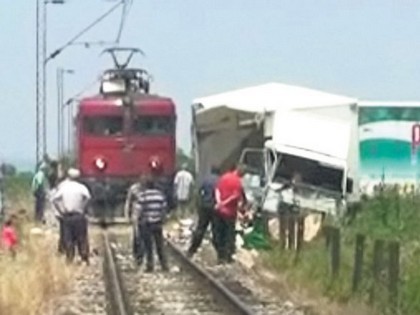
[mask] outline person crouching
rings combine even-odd
[[[56,209],[61,214],[62,226],[62,234],[64,243],[64,247],[67,259],[70,262],[74,260],[76,246],[78,248],[78,252],[82,260],[88,264],[89,260],[88,224],[86,216],[88,206],[91,199],[91,196],[86,186],[78,182],[77,179],[80,175],[80,172],[76,169],[68,169],[67,177],[59,186],[52,198],[52,202]]]
[[[153,247],[153,243],[155,244],[158,257],[163,271],[168,271],[167,261],[163,246],[163,223],[167,210],[167,202],[164,193],[156,187],[156,184],[150,176],[145,176],[143,179],[143,189],[137,192],[134,197],[134,209],[137,213],[139,228],[144,245],[147,259],[146,266],[146,272],[152,272],[154,268]]]

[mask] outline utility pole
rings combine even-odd
[[[36,87],[36,150],[35,154],[36,158],[36,164],[38,165],[40,158],[40,145],[41,147],[40,138],[40,81],[40,52],[40,15],[40,0],[36,0],[36,83],[35,81]]]
[[[61,158],[62,151],[61,140],[62,137],[61,134],[63,132],[62,125],[62,114],[61,107],[62,103],[61,78],[61,73],[60,68],[57,68],[56,74],[57,92],[57,154],[58,158]]]
[[[42,140],[43,146],[42,150],[44,156],[47,152],[47,122],[46,124],[47,118],[47,90],[46,92],[47,78],[46,63],[45,63],[47,52],[47,1],[43,0],[43,32],[42,59]]]
[[[120,0],[106,12],[72,38],[65,44],[52,52],[51,54],[47,55],[47,4],[64,4],[66,0],[36,0],[36,153],[35,151],[37,165],[42,159],[42,155],[47,154],[47,137],[48,133],[47,124],[47,63],[56,57],[69,46],[80,44],[76,42],[79,38],[99,23],[119,7],[124,6],[122,21],[117,39],[118,44],[127,11],[127,5],[132,2],[128,0]],[[95,45],[103,45],[107,43],[101,41],[99,42],[82,42],[88,48],[90,44]],[[61,124],[59,118],[57,124]],[[65,122],[61,120],[62,125]]]
[[[72,143],[73,136],[72,138],[73,132],[73,103],[71,100],[64,105],[68,107],[68,149],[69,155],[71,155],[73,147],[73,141]]]
[[[58,155],[62,157],[65,152],[65,136],[66,130],[65,126],[66,124],[64,114],[64,106],[67,104],[64,104],[64,74],[74,74],[74,70],[70,69],[58,68],[57,71],[57,126],[58,130],[57,135],[58,136],[57,141]],[[71,132],[71,114],[69,109],[68,127],[67,125],[68,132]],[[72,135],[68,135],[69,138]],[[69,146],[70,148],[70,141]]]
[[[37,165],[41,160],[43,155],[47,154],[47,90],[46,92],[47,78],[46,64],[47,56],[47,4],[64,4],[66,0],[36,0],[36,84],[36,153],[35,151]]]
[[[42,59],[42,131],[43,155],[47,154],[48,144],[47,137],[48,133],[47,124],[47,73],[47,27],[48,23],[47,16],[47,4],[65,4],[65,0],[43,0],[43,22],[42,24],[43,32]]]

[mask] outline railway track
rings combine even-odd
[[[218,281],[204,270],[190,261],[172,244],[168,244],[168,258],[171,268],[171,272],[161,272],[157,263],[155,273],[144,273],[136,266],[131,258],[130,247],[122,240],[108,232],[103,232],[104,272],[108,303],[107,313],[114,315],[154,315],[175,314],[196,315],[200,314],[207,315],[231,314],[246,315],[255,315],[252,311]]]
[[[316,314],[310,308],[304,307],[300,307],[285,299],[271,291],[263,288],[259,282],[254,277],[249,274],[249,270],[245,270],[237,264],[232,264],[224,266],[218,266],[204,258],[202,254],[197,253],[194,262],[204,270],[227,290],[245,305],[247,306],[249,313],[257,315],[303,315]],[[176,244],[177,248],[184,248],[184,252],[189,245],[178,240]],[[203,245],[203,252],[208,250],[207,246]]]
[[[111,315],[164,315],[168,314],[203,315],[286,315],[305,314],[301,312],[296,312],[275,301],[262,300],[256,297],[248,290],[228,277],[222,273],[216,273],[208,268],[204,268],[186,258],[177,245],[169,241],[167,243],[168,264],[172,267],[170,272],[161,272],[158,262],[154,273],[146,273],[136,266],[131,257],[131,248],[127,242],[127,235],[118,237],[108,232],[103,232],[104,251],[104,273],[107,291],[108,307],[107,312]]]

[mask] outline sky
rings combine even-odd
[[[121,46],[139,47],[146,52],[146,58],[138,57],[133,60],[133,65],[146,67],[154,76],[152,91],[173,98],[177,106],[178,118],[178,144],[188,151],[190,147],[190,105],[194,98],[239,88],[273,81],[307,87],[366,100],[420,100],[420,2],[405,0],[360,1],[356,0],[292,0],[133,0],[134,2],[124,29]],[[0,81],[3,103],[0,107],[0,158],[26,168],[31,167],[35,157],[35,0],[1,0],[0,5]],[[65,99],[69,98],[91,83],[106,68],[112,65],[110,58],[100,55],[103,47],[86,48],[72,45],[48,65],[48,145],[53,156],[56,146],[56,67],[72,68],[76,73],[65,76]],[[114,4],[112,0],[67,0],[66,5],[48,5],[48,52],[55,50]],[[121,12],[117,11],[80,39],[84,41],[115,40]],[[99,91],[96,85],[91,92]]]

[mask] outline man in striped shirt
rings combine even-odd
[[[144,177],[143,189],[137,192],[134,197],[134,208],[137,213],[138,218],[139,230],[144,243],[145,250],[147,258],[146,272],[152,272],[154,268],[153,249],[153,242],[156,246],[156,251],[163,271],[167,271],[168,269],[166,257],[163,247],[163,223],[167,210],[167,203],[165,195],[161,190],[157,189],[154,180],[149,177]]]

